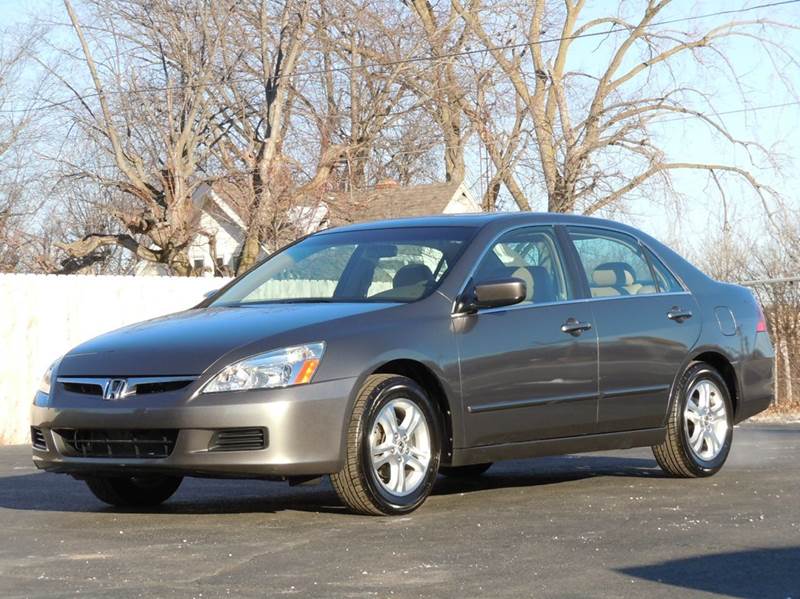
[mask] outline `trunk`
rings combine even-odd
[[[792,372],[789,348],[786,339],[782,339],[780,345],[780,355],[783,368],[783,372],[785,395],[783,403],[792,404],[794,400],[793,395],[793,389]]]
[[[482,206],[486,212],[493,212],[496,208],[496,204],[501,185],[501,181],[495,177],[490,182],[484,195]]]
[[[453,90],[456,80],[453,74],[448,70],[447,84],[451,89],[439,116],[444,137],[445,147],[444,153],[445,169],[445,177],[447,182],[462,182],[465,176],[464,145],[465,140],[462,135],[462,113],[458,100],[451,99],[452,93],[459,93],[458,89]]]
[[[259,236],[258,231],[261,227],[251,226],[248,230],[243,245],[239,263],[237,269],[236,274],[241,275],[252,267],[257,261],[260,249]]]
[[[576,200],[574,196],[574,189],[568,184],[567,180],[561,174],[557,172],[555,176],[553,192],[548,195],[548,212],[567,213],[574,212],[575,208]]]
[[[503,176],[503,182],[510,193],[515,202],[521,210],[531,211],[533,209],[523,191],[514,178],[512,172],[506,172]]]
[[[447,147],[445,150],[445,178],[447,182],[462,182],[465,175],[464,152],[463,146],[460,144],[456,147]]]
[[[361,189],[367,186],[367,182],[366,169],[369,158],[369,150],[362,140],[353,142],[353,146],[360,148],[348,155],[348,175],[349,185],[351,189]]]

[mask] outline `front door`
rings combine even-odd
[[[587,302],[572,302],[573,292],[553,229],[541,226],[515,229],[502,235],[487,251],[473,277],[473,284],[512,277],[521,279],[526,283],[527,295],[523,302],[513,306],[482,310],[475,314],[455,316],[454,325],[460,353],[462,389],[465,413],[465,438],[468,447],[588,434],[595,426],[597,403],[597,349],[595,332],[591,325],[591,310]]]
[[[582,266],[592,299],[589,303],[599,343],[599,357],[600,391],[597,432],[608,432],[662,427],[667,412],[670,389],[678,371],[700,334],[700,320],[694,299],[662,263],[634,238],[624,233],[586,227],[570,226],[568,230]]]

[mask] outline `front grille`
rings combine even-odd
[[[111,429],[107,430],[85,429],[58,429],[54,431],[61,436],[67,448],[77,456],[100,458],[132,458],[145,459],[166,458],[172,453],[178,433],[178,429],[148,430],[119,430]]]
[[[139,395],[146,394],[162,393],[181,389],[189,385],[192,381],[192,379],[184,379],[182,380],[178,380],[158,382],[138,383],[134,388],[135,394]]]
[[[102,396],[103,392],[103,386],[99,384],[84,382],[63,382],[65,390],[74,393],[80,394]]]
[[[45,438],[42,430],[36,427],[31,427],[31,438],[32,446],[36,449],[43,450],[47,449]]]
[[[215,431],[209,444],[209,451],[244,451],[265,449],[267,445],[267,434],[265,429],[261,428],[238,428],[236,429],[224,429]]]
[[[154,376],[152,377],[105,378],[85,377],[59,377],[57,380],[67,392],[84,395],[103,396],[106,391],[115,390],[113,396],[105,399],[123,399],[136,395],[143,395],[173,392],[189,386],[197,378],[193,376]]]

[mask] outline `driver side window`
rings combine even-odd
[[[526,284],[526,297],[522,304],[539,304],[550,303],[572,299],[557,243],[550,227],[534,227],[514,230],[503,235],[487,252],[476,271],[474,278],[475,284],[511,278],[521,279]]]

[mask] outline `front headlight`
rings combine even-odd
[[[202,393],[211,393],[273,388],[309,383],[316,371],[325,349],[324,341],[298,346],[290,347],[252,356],[227,366],[212,378],[202,389]]]
[[[44,374],[37,390],[48,395],[50,394],[53,377],[62,358],[59,358],[50,365]]]

